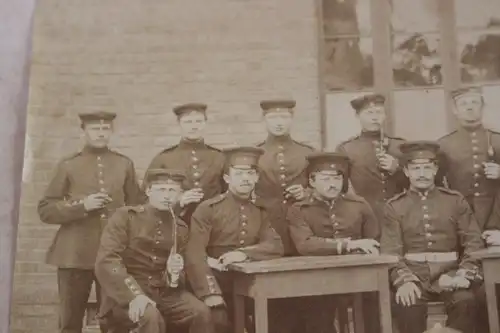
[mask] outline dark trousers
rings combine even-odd
[[[143,316],[138,323],[131,322],[128,316],[128,307],[124,308],[118,307],[115,308],[103,318],[108,328],[108,333],[128,333],[133,329],[138,333],[222,333],[227,331],[228,324],[226,315],[219,309],[209,309],[204,303],[189,292],[184,290],[178,290],[173,292],[163,293],[148,296],[157,302],[156,307],[148,306]]]
[[[100,288],[95,276],[93,270],[78,269],[70,268],[60,268],[57,270],[58,290],[60,302],[59,319],[59,329],[61,333],[82,333],[83,321],[87,305],[93,282],[96,282],[96,296],[99,309],[100,295]]]
[[[423,333],[427,328],[427,301],[443,301],[446,307],[447,319],[446,325],[462,333],[474,333],[474,329],[476,321],[476,316],[478,307],[477,294],[480,288],[479,286],[474,286],[468,289],[461,289],[450,292],[434,293],[423,289],[422,296],[415,305],[407,307],[399,304],[393,303],[393,313],[400,333]]]

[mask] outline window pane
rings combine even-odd
[[[463,82],[475,82],[496,80],[500,80],[500,32],[492,33],[484,32],[480,32],[460,33],[458,37],[458,43],[461,66],[461,77]]]
[[[354,93],[335,93],[326,95],[326,120],[327,136],[326,149],[331,150],[335,149],[338,144],[358,134],[361,130],[356,114],[350,105],[350,101],[362,95],[370,93],[368,92],[356,92]]]
[[[500,85],[496,86],[484,86],[483,90],[485,102],[484,117],[484,122],[487,127],[493,130],[500,131]]]
[[[358,90],[367,87],[373,87],[373,56],[372,58],[373,47],[371,38],[335,38],[331,39],[327,39],[325,43],[325,83],[327,90]]]
[[[392,15],[391,20],[392,28],[394,33],[433,32],[438,32],[438,22],[437,0],[391,0]]]
[[[341,34],[369,34],[371,30],[370,9],[370,0],[323,0],[323,13],[324,31],[326,36],[329,36]]]
[[[442,84],[441,58],[438,52],[439,44],[439,35],[435,34],[415,34],[413,35],[397,35],[393,36],[393,53],[392,57],[393,65],[393,75],[396,86],[425,86],[438,85]]]
[[[455,0],[456,22],[458,28],[475,28],[500,27],[500,0]]]
[[[407,90],[395,91],[393,99],[394,103],[394,123],[395,135],[402,137],[408,140],[435,140],[447,133],[447,125],[446,104],[444,90],[440,89],[416,89],[414,90]]]

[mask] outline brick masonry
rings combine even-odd
[[[221,147],[236,143],[243,144],[256,143],[265,137],[258,101],[268,98],[294,98],[298,101],[294,134],[297,139],[320,147],[320,123],[318,81],[318,50],[317,19],[314,0],[39,0],[35,17],[28,120],[28,133],[14,281],[11,332],[55,332],[57,325],[57,290],[54,269],[43,264],[44,254],[54,233],[54,227],[41,224],[36,213],[36,204],[48,182],[58,159],[79,149],[81,143],[76,112],[100,109],[116,111],[119,115],[116,122],[117,131],[113,147],[134,159],[140,178],[152,157],[163,148],[177,142],[179,134],[170,108],[177,103],[200,101],[209,104],[210,120],[207,137],[209,143]]]

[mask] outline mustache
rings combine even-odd
[[[418,181],[430,181],[431,179],[432,178],[424,177],[419,177],[415,180]]]

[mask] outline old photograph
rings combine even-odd
[[[500,0],[111,0],[38,0],[32,16],[26,88],[27,112],[18,223],[14,234],[9,333],[499,333],[500,261]]]

